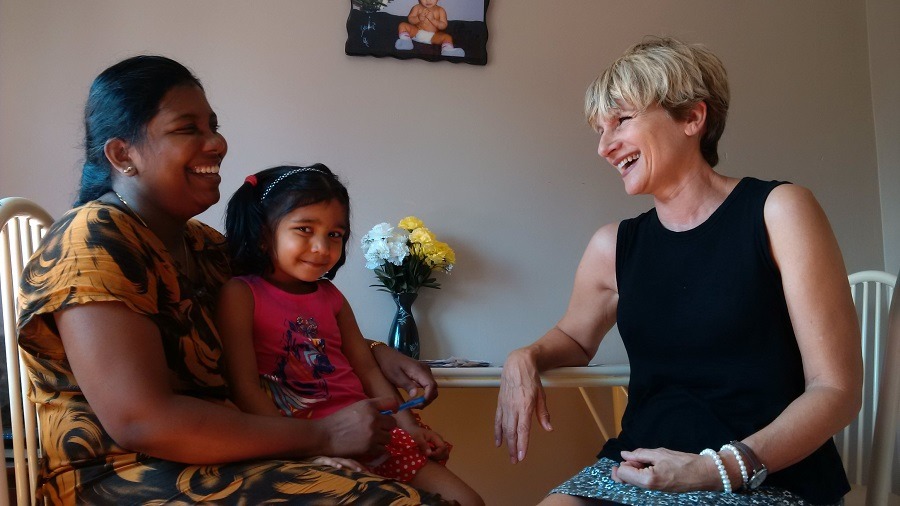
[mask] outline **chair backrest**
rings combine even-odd
[[[21,506],[33,504],[38,472],[39,443],[37,422],[34,406],[27,398],[29,379],[21,363],[17,341],[18,293],[19,281],[25,264],[37,248],[48,227],[52,224],[53,219],[46,211],[32,201],[22,198],[11,197],[0,199],[0,289],[8,382],[9,386],[13,454],[15,463],[15,485],[17,504]],[[0,491],[7,491],[8,486],[5,469],[0,475]],[[7,493],[0,493],[0,502],[6,502]]]
[[[881,374],[887,338],[888,317],[897,276],[881,271],[861,271],[850,275],[848,279],[860,326],[860,334],[864,369],[863,402],[858,418],[835,437],[846,470],[851,483],[862,484],[869,482],[871,471],[869,464],[872,453],[875,418],[878,407]]]
[[[880,381],[880,386],[877,399],[877,410],[873,435],[872,453],[869,465],[869,475],[867,485],[866,506],[880,506],[888,504],[892,486],[892,470],[898,427],[900,403],[900,302],[895,298],[890,307],[890,314]]]

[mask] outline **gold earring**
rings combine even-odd
[[[123,171],[124,174],[129,174],[135,170],[133,166],[127,166]]]

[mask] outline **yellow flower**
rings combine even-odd
[[[427,228],[423,226],[419,226],[411,231],[409,238],[410,242],[414,244],[420,244],[424,245],[432,243],[435,239],[434,234]]]
[[[442,252],[448,264],[452,265],[456,263],[455,258],[455,253],[453,249],[446,243],[438,242]]]
[[[455,262],[455,254],[448,244],[440,241],[434,241],[430,243],[422,245],[422,252],[429,267],[436,267],[448,270]]]
[[[399,222],[398,226],[409,231],[419,228],[424,227],[424,223],[418,218],[414,216],[407,216]]]

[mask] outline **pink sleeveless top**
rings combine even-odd
[[[342,339],[336,318],[343,305],[343,296],[331,281],[319,280],[316,291],[308,294],[294,294],[283,291],[258,276],[238,276],[240,280],[248,284],[254,296],[254,313],[253,334],[258,370],[278,406],[285,414],[305,418],[320,418],[367,397],[360,381],[342,351]]]

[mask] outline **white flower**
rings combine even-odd
[[[377,269],[390,255],[390,250],[386,241],[382,240],[380,240],[369,243],[367,249],[365,244],[364,247],[366,262],[366,268],[371,269]]]
[[[409,253],[407,242],[409,233],[401,229],[395,229],[386,223],[380,223],[371,229],[361,240],[361,244],[366,260],[366,268],[373,270],[382,266],[385,261],[400,266]]]
[[[402,229],[396,229],[391,237],[387,239],[387,244],[390,252],[389,257],[385,259],[396,265],[400,266],[409,253],[408,240],[409,233]]]
[[[389,223],[384,222],[374,226],[362,239],[362,243],[364,246],[372,241],[383,240],[392,236],[393,228]]]

